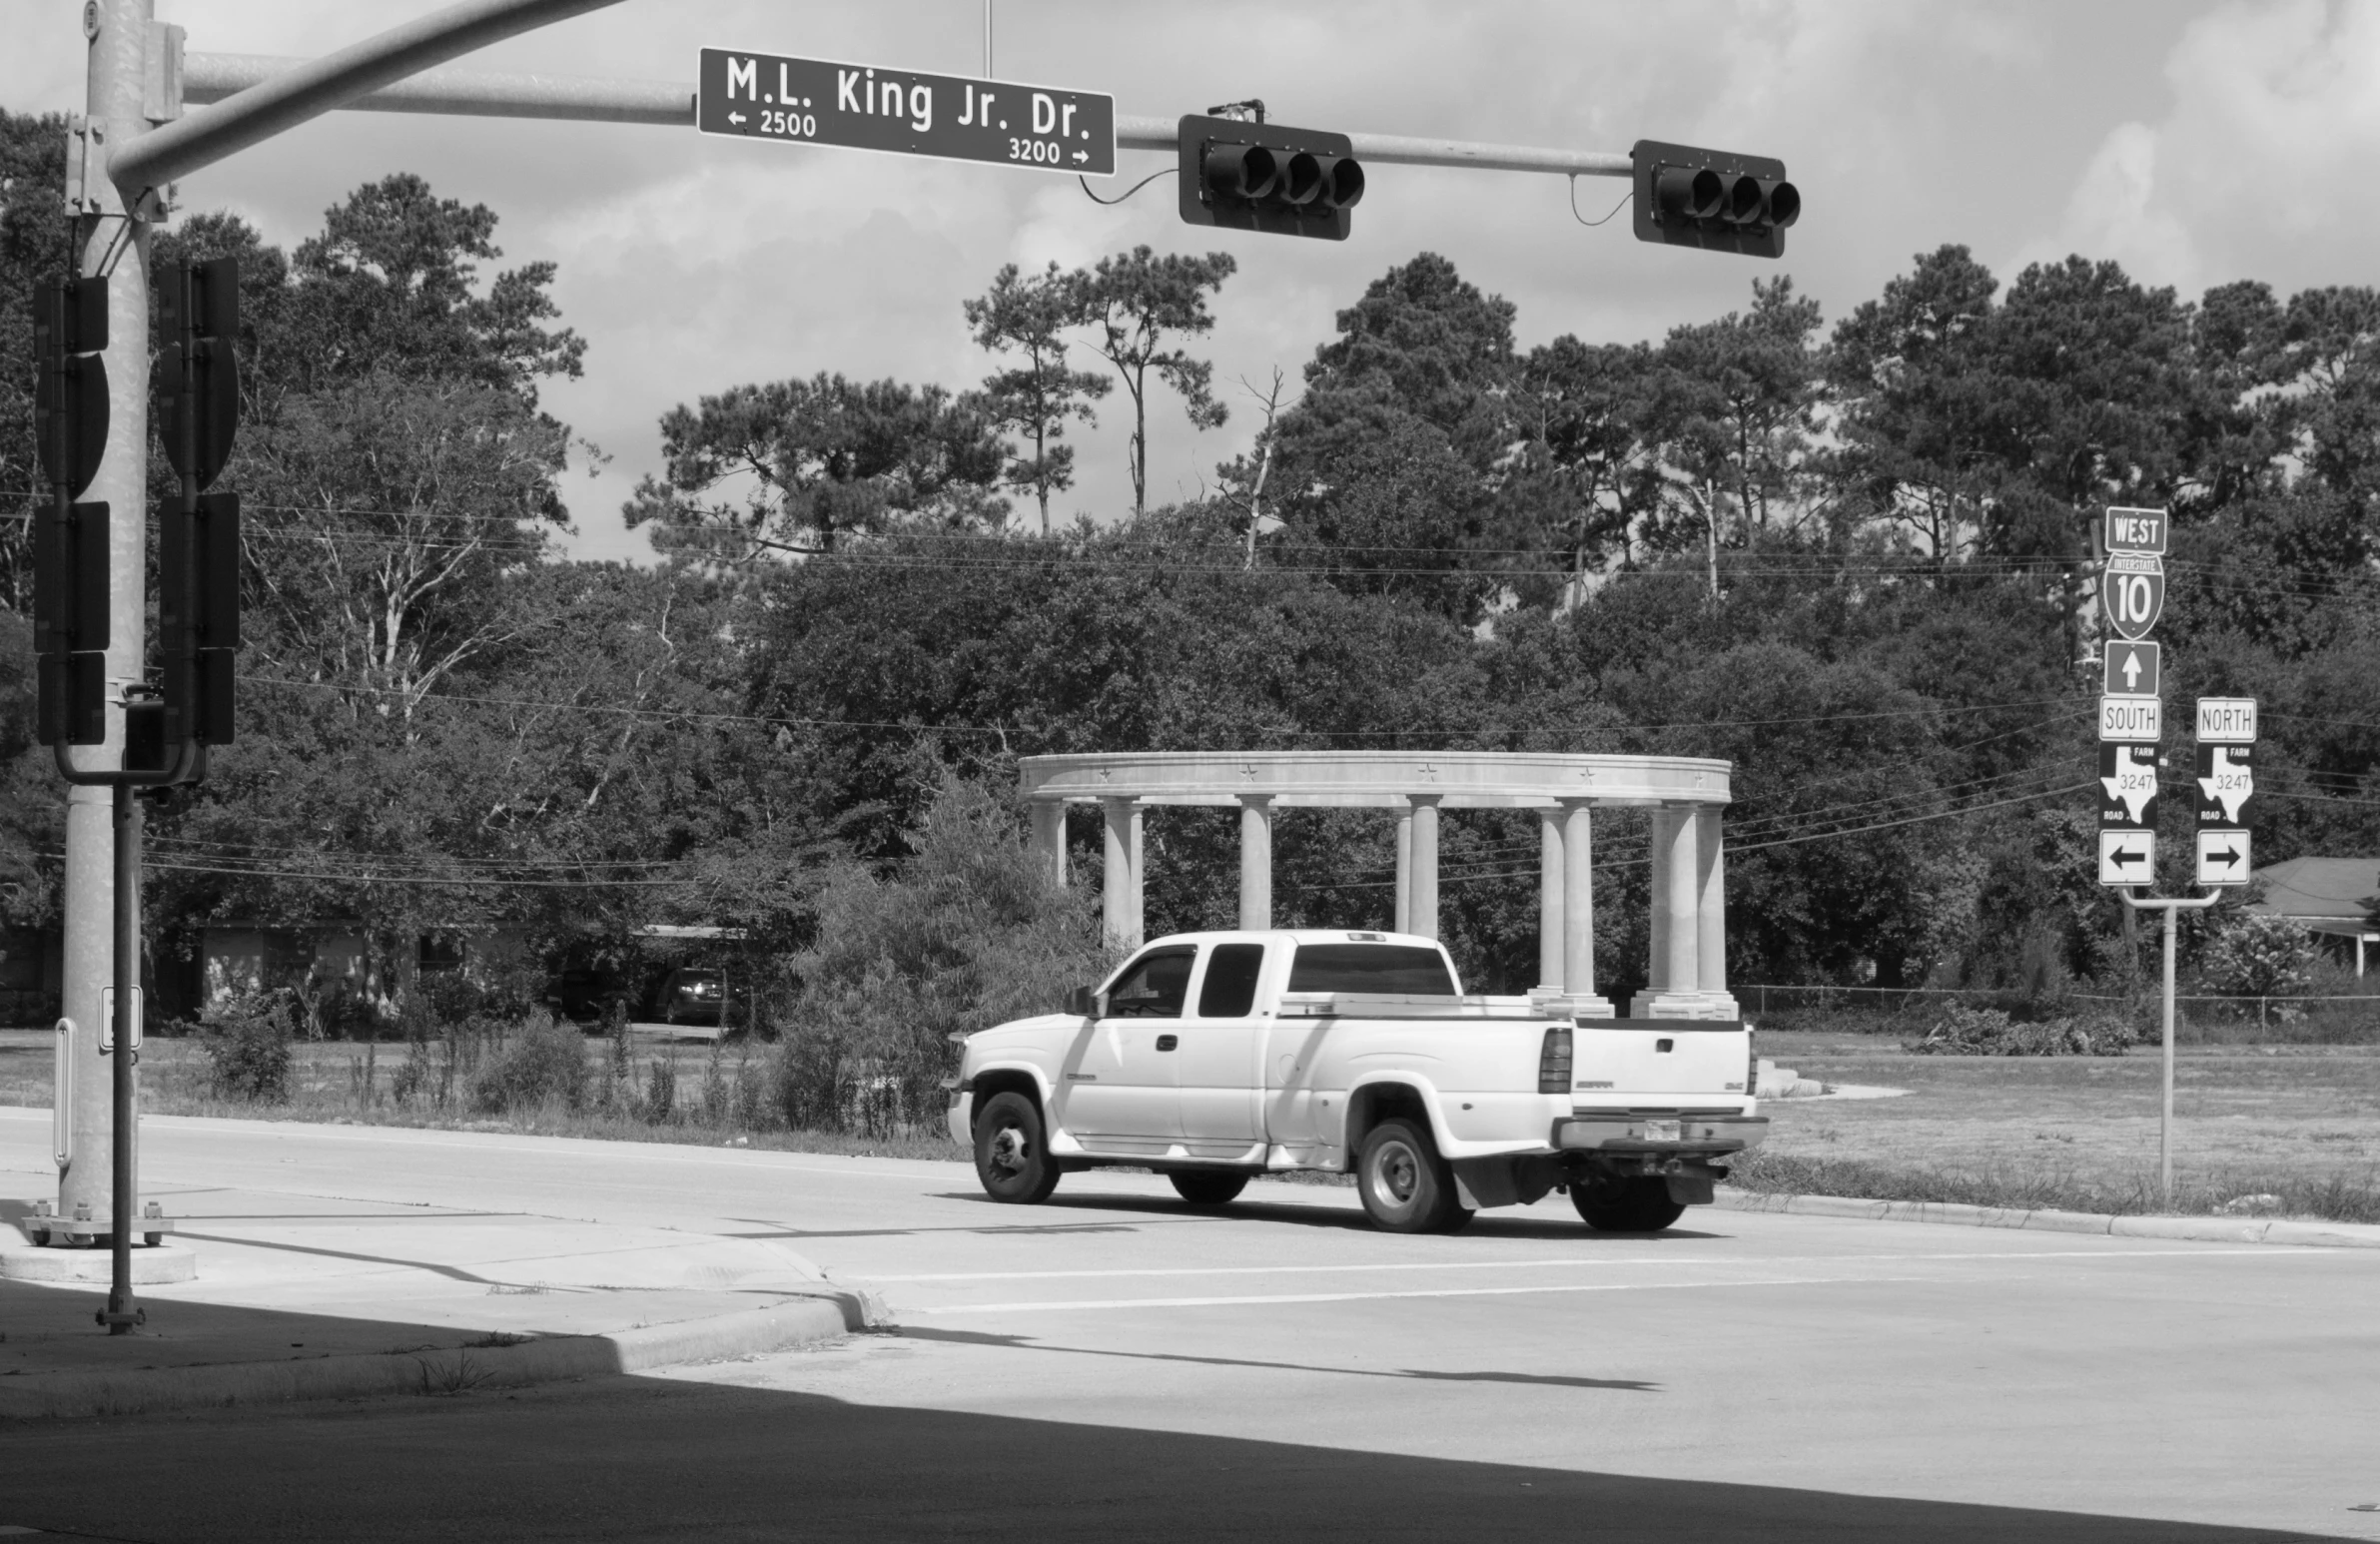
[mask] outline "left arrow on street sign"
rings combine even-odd
[[[2202,886],[2235,886],[2248,884],[2252,871],[2250,836],[2245,830],[2201,829],[2196,836],[2196,882]]]
[[[2145,830],[2101,830],[2100,835],[2099,862],[2099,882],[2103,885],[2138,885],[2150,883],[2153,878],[2153,834]]]
[[[1091,176],[1113,176],[1116,169],[1116,113],[1111,95],[1003,81],[933,75],[887,68],[709,48],[700,51],[696,127],[705,133],[976,162]]]

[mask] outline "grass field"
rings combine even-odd
[[[1909,1056],[1887,1037],[1763,1030],[1762,1054],[1812,1080],[1908,1090],[1894,1099],[1764,1102],[1773,1137],[1754,1161],[1738,1165],[1737,1179],[1751,1188],[2092,1210],[2157,1211],[2159,1061],[2152,1047],[2118,1058],[1954,1058]],[[2176,1211],[2209,1212],[2224,1208],[2380,1222],[2380,1047],[2189,1047],[2176,1059]],[[580,1115],[553,1108],[503,1117],[444,1116],[357,1099],[362,1047],[340,1043],[299,1045],[290,1101],[273,1106],[218,1099],[206,1086],[207,1061],[197,1042],[156,1040],[144,1051],[144,1110],[159,1114],[375,1123],[530,1132],[618,1140],[745,1142],[757,1147],[924,1158],[964,1157],[936,1127],[888,1138],[744,1128],[704,1107],[704,1080],[732,1079],[743,1048],[639,1043],[637,1065],[666,1057],[676,1070],[679,1102],[664,1122]],[[47,1106],[51,1079],[51,1038],[43,1032],[0,1032],[0,1104]],[[380,1047],[377,1088],[386,1088],[402,1048]],[[605,1054],[605,1042],[588,1040],[590,1062]]]
[[[1768,1101],[1761,1108],[1773,1120],[1771,1143],[1739,1177],[1758,1188],[2099,1210],[2156,1211],[2161,1068],[2153,1046],[2119,1058],[1967,1058],[1911,1056],[1873,1036],[1762,1031],[1762,1056],[1825,1083],[1905,1088],[1904,1097],[1874,1100]],[[2189,1047],[2176,1057],[2174,1152],[2177,1210],[2266,1209],[2241,1197],[2278,1196],[2273,1212],[2380,1222],[2380,1052],[2369,1047]]]

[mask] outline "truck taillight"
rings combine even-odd
[[[1539,1094],[1564,1094],[1570,1091],[1572,1076],[1572,1031],[1566,1027],[1546,1030],[1541,1049]]]
[[[1757,1097],[1759,1058],[1758,1058],[1755,1027],[1747,1021],[1746,1027],[1747,1043],[1747,1071],[1745,1077],[1744,1092],[1748,1101]]]

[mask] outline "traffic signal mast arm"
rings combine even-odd
[[[696,124],[694,88],[661,82],[435,67],[365,89],[314,111],[347,110],[633,123],[691,128]],[[1351,153],[1364,162],[1628,179],[1635,165],[1629,153],[1597,152],[1388,135],[1350,134]],[[225,103],[339,58],[310,61],[292,57],[197,52],[185,56],[181,80],[185,103]],[[1119,115],[1116,121],[1118,148],[1173,153],[1179,148],[1177,119]]]

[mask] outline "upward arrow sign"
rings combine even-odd
[[[2127,688],[2136,688],[2142,670],[2135,650],[2127,650],[2123,671]]]

